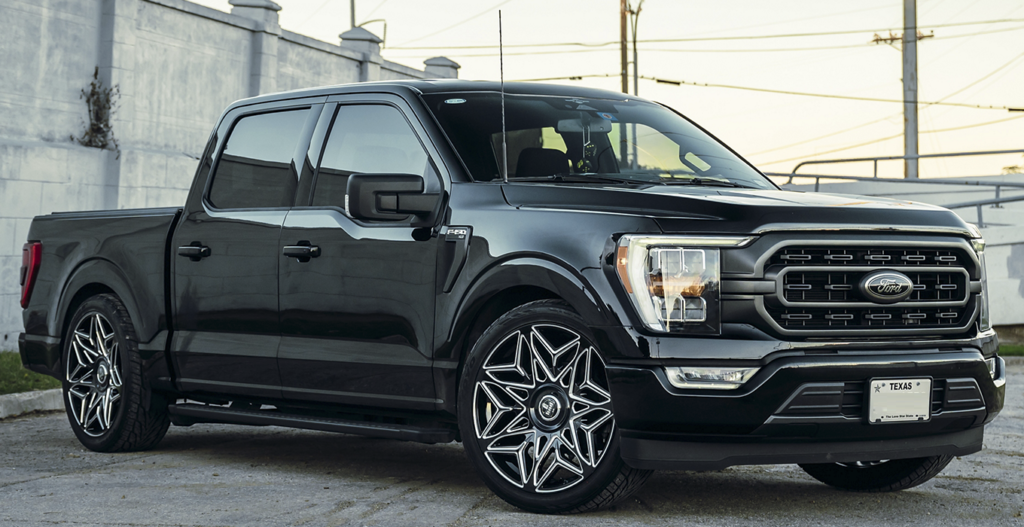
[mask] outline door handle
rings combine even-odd
[[[292,257],[296,258],[298,262],[303,263],[307,262],[312,258],[320,257],[321,251],[319,246],[312,245],[309,241],[303,240],[294,245],[284,246],[283,249],[283,255],[287,257]]]
[[[209,247],[202,244],[201,242],[196,241],[186,246],[182,246],[178,248],[178,255],[188,257],[191,261],[196,262],[200,261],[203,258],[211,256],[211,251]]]

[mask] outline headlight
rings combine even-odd
[[[620,239],[616,256],[616,269],[624,287],[641,319],[649,329],[662,332],[679,331],[700,334],[718,334],[720,330],[720,261],[719,247],[739,247],[752,241],[753,237],[727,237],[648,236],[626,235]]]
[[[980,232],[978,232],[976,237],[971,239],[972,245],[980,261],[980,278],[982,285],[982,290],[979,299],[979,330],[985,331],[991,328],[987,282],[987,277],[985,255],[984,251],[985,247],[985,243],[984,239],[980,237]]]

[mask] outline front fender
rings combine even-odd
[[[600,301],[595,289],[582,275],[564,263],[534,256],[519,256],[505,259],[494,264],[478,275],[466,289],[448,326],[447,341],[454,342],[467,331],[481,308],[491,299],[502,292],[515,288],[531,287],[543,290],[566,301],[590,326],[601,326],[615,323],[608,310]]]

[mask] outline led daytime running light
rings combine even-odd
[[[670,384],[677,388],[684,389],[706,389],[729,390],[738,388],[748,381],[760,369],[756,367],[750,368],[687,367],[666,367],[665,371]]]

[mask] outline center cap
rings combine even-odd
[[[903,301],[912,294],[914,287],[913,281],[907,276],[900,272],[885,270],[870,273],[864,276],[858,285],[861,293],[866,299],[872,302],[882,304],[889,304]]]
[[[539,401],[537,407],[537,411],[540,418],[545,421],[554,421],[559,415],[563,405],[557,396],[549,394],[542,397]]]
[[[107,381],[109,374],[109,369],[106,363],[101,362],[98,366],[96,372],[96,379],[98,383],[103,384]]]

